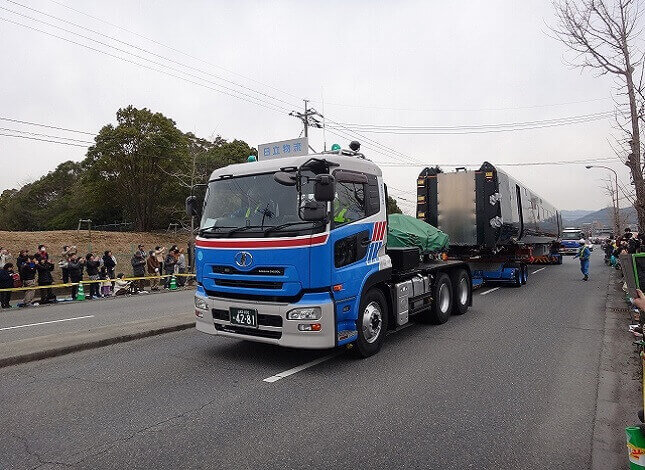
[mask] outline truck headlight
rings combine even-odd
[[[320,307],[307,307],[303,308],[298,308],[290,310],[287,314],[287,319],[292,320],[318,320],[321,318],[322,314]]]
[[[208,310],[208,305],[206,299],[203,298],[195,295],[194,300],[194,305],[196,309],[204,310]]]

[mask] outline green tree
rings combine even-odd
[[[87,171],[84,179],[98,201],[104,204],[113,204],[122,208],[124,217],[134,222],[135,229],[144,231],[150,229],[159,219],[156,209],[157,203],[164,191],[172,188],[176,183],[170,176],[178,169],[186,168],[188,153],[187,139],[176,126],[175,122],[159,113],[154,113],[147,109],[137,109],[132,106],[117,111],[117,125],[106,125],[100,131],[95,140],[96,144],[89,148],[86,159],[83,163]]]
[[[387,198],[387,213],[390,214],[398,213],[402,213],[402,212],[394,198],[388,195]]]

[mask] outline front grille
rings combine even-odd
[[[278,290],[282,288],[283,284],[282,282],[262,281],[239,280],[221,279],[215,279],[215,284],[219,286],[232,287],[242,288],[259,289],[273,289]]]
[[[216,330],[251,336],[275,339],[279,339],[282,335],[282,331],[269,331],[265,330],[253,329],[231,325],[215,324]]]
[[[259,326],[282,327],[283,322],[281,316],[277,315],[261,314],[259,312],[257,318]],[[220,309],[212,309],[213,320],[230,321],[230,313],[228,310]]]
[[[285,267],[257,267],[249,271],[242,271],[232,266],[216,265],[212,267],[213,273],[219,274],[252,275],[279,276],[284,275]]]

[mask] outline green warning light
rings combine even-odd
[[[247,162],[253,162],[257,161],[257,157],[253,155],[250,155],[249,157],[248,155]]]
[[[341,146],[338,144],[334,144],[331,146],[331,150],[333,151],[337,151],[341,150]]]

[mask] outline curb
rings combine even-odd
[[[0,368],[68,354],[80,351],[98,348],[106,346],[188,329],[195,326],[192,313],[157,319],[100,327],[92,331],[62,335],[52,335],[15,341],[10,343],[0,344]]]
[[[636,380],[633,375],[639,372],[639,359],[634,352],[633,339],[627,331],[629,323],[629,309],[624,300],[624,296],[621,286],[622,282],[613,269],[609,275],[605,310],[603,342],[599,360],[597,393],[595,413],[593,419],[593,428],[591,462],[591,470],[624,469],[628,464],[626,442],[624,428],[638,422],[637,411],[643,406],[640,402],[640,380]]]

